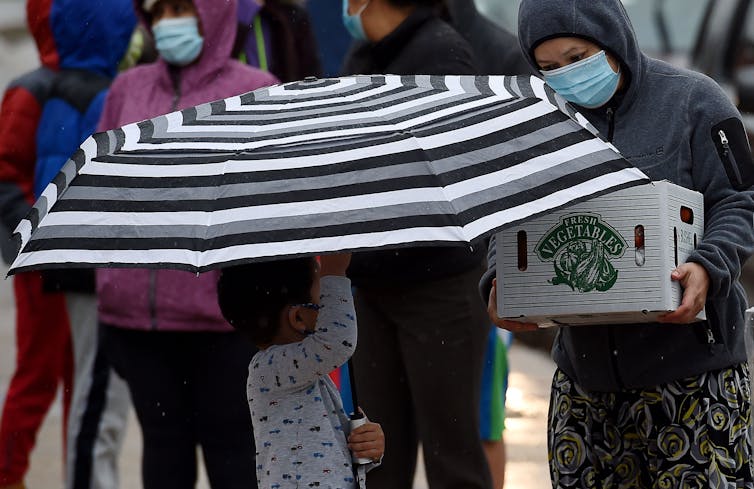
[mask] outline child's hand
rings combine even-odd
[[[384,434],[381,427],[378,423],[368,422],[363,425],[353,429],[350,434],[348,440],[348,447],[356,457],[370,459],[376,462],[380,461],[384,453]]]
[[[350,264],[351,257],[351,253],[337,253],[320,256],[320,276],[332,275],[341,276],[345,276],[347,268]]]

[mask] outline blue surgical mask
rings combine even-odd
[[[203,39],[198,30],[198,21],[196,17],[188,17],[170,18],[161,20],[152,27],[157,49],[164,60],[171,65],[184,66],[190,64],[198,58],[203,46]]]
[[[348,10],[349,4],[348,0],[343,0],[342,5],[342,18],[343,24],[353,39],[364,41],[367,37],[362,24],[361,15],[368,5],[368,1],[353,15],[348,15]]]
[[[620,72],[616,73],[609,64],[605,51],[601,51],[590,57],[557,69],[541,71],[547,84],[568,101],[583,107],[592,109],[605,105],[613,96],[617,90],[620,79]]]

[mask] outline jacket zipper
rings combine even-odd
[[[149,279],[149,304],[151,327],[155,331],[158,325],[157,318],[157,270],[150,270]],[[180,73],[171,71],[170,73],[170,77],[173,84],[173,96],[171,104],[171,112],[177,110],[181,94],[180,87]]]
[[[609,107],[606,109],[606,113],[608,125],[608,142],[612,143],[613,141],[615,126],[615,112],[613,107]]]
[[[739,185],[743,185],[743,179],[741,175],[738,167],[732,155],[727,136],[723,130],[719,130],[718,135],[720,139],[721,143],[723,147],[723,157],[727,159],[733,172],[734,172]]]

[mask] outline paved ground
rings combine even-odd
[[[506,489],[536,489],[548,487],[549,483],[546,464],[546,450],[545,427],[549,381],[554,367],[551,361],[543,353],[515,343],[510,353],[511,373],[508,404],[509,416],[506,434],[509,458]],[[61,459],[61,414],[60,402],[56,401],[39,434],[37,446],[33,454],[27,482],[30,489],[53,489],[58,487],[62,472]],[[15,360],[14,311],[12,299],[11,279],[5,280],[0,279],[0,401],[4,400]],[[140,464],[141,438],[136,421],[132,416],[121,460],[121,476],[123,489],[140,488]],[[415,489],[425,489],[427,484],[421,471],[416,478]],[[206,479],[202,476],[199,489],[207,488]],[[6,269],[0,266],[0,276],[4,278]]]

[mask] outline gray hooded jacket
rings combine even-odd
[[[644,55],[639,49],[632,26],[620,0],[523,0],[519,13],[519,37],[522,50],[534,69],[538,69],[532,53],[539,43],[554,37],[573,36],[591,40],[619,59],[628,85],[604,107],[581,111],[603,135],[608,136],[625,157],[654,180],[665,179],[702,193],[705,201],[705,236],[689,260],[702,265],[709,272],[710,284],[706,306],[708,320],[689,325],[660,324],[562,327],[551,352],[557,365],[582,387],[592,391],[612,391],[652,386],[745,362],[744,327],[745,294],[738,280],[742,265],[754,250],[754,190],[754,168],[739,113],[716,83],[704,75],[675,67]],[[487,297],[495,272],[494,239],[490,246],[489,267],[479,286],[483,296]],[[721,129],[728,137],[720,138]]]

